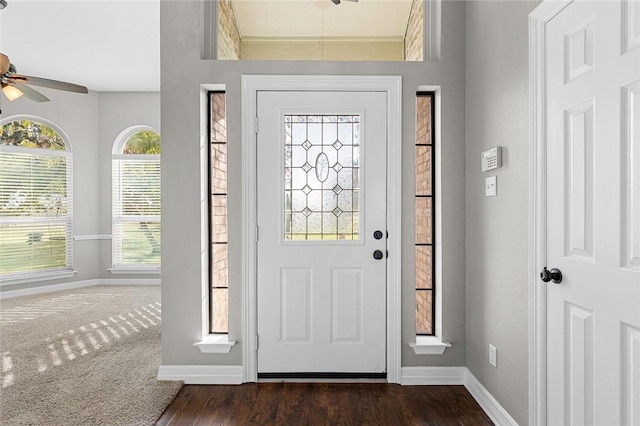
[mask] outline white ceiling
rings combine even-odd
[[[81,84],[94,91],[160,91],[160,32],[159,28],[160,0],[7,0],[8,6],[0,12],[0,52],[5,53],[16,67],[19,73]],[[354,3],[345,0],[337,7],[328,0],[235,0],[242,36],[293,37],[399,37],[404,35],[412,0],[364,0]]]

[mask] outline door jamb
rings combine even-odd
[[[529,150],[529,259],[528,263],[529,315],[529,425],[547,425],[547,419],[547,356],[546,309],[547,287],[541,284],[538,278],[539,271],[546,265],[546,228],[547,224],[546,207],[546,114],[547,108],[545,91],[546,87],[546,24],[574,0],[544,0],[529,16],[529,99],[530,119]]]
[[[242,188],[242,342],[243,382],[257,382],[257,253],[256,230],[257,218],[256,169],[257,161],[256,142],[257,92],[266,90],[281,91],[373,91],[387,93],[387,222],[389,236],[387,246],[390,254],[387,261],[386,322],[386,345],[387,379],[388,383],[400,383],[401,379],[401,200],[402,80],[402,76],[324,76],[242,75],[242,173],[243,179]]]

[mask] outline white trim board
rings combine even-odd
[[[243,380],[243,370],[242,366],[225,366],[203,365],[160,365],[157,376],[158,380],[182,381],[186,384],[226,385],[231,384],[242,384]]]
[[[244,208],[242,214],[242,311],[243,325],[242,329],[244,382],[257,382],[257,357],[256,344],[257,326],[256,261],[257,249],[255,231],[257,222],[256,179],[256,115],[257,92],[265,90],[280,91],[382,91],[387,93],[387,113],[388,175],[387,180],[388,250],[395,255],[388,257],[387,270],[387,378],[389,383],[400,383],[401,375],[401,171],[402,78],[398,76],[324,76],[242,75],[242,153],[242,200]]]
[[[505,426],[518,426],[518,424],[511,416],[476,378],[468,369],[466,369],[465,387],[484,411],[496,425]]]
[[[466,367],[402,367],[401,385],[464,385],[466,377]]]
[[[103,285],[160,285],[160,279],[94,279],[90,280],[76,281],[61,284],[47,285],[23,289],[12,290],[0,292],[0,300],[24,296],[43,294],[67,290]]]
[[[529,244],[528,276],[529,310],[528,318],[529,330],[529,425],[547,425],[546,362],[546,287],[538,282],[538,273],[546,263],[546,206],[545,131],[546,101],[545,97],[546,79],[546,24],[574,0],[544,0],[529,16],[529,109],[530,113],[529,154],[529,228],[528,236]]]

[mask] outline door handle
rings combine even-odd
[[[373,254],[374,259],[379,260],[383,258],[384,256],[383,252],[380,250],[375,250]]]
[[[540,274],[540,277],[544,283],[551,281],[557,284],[561,283],[561,282],[563,278],[562,274],[560,270],[556,268],[552,268],[551,270],[548,270],[546,266],[545,266]]]

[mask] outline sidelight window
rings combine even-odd
[[[433,122],[434,122],[433,93],[418,92],[417,97],[417,104],[415,156],[415,286],[416,308],[416,335],[434,335],[434,314],[435,300],[434,295],[435,217],[434,186],[435,174],[435,150]]]
[[[210,333],[228,333],[228,251],[227,214],[227,136],[226,113],[226,100],[224,92],[209,92],[210,119],[209,138],[210,160],[209,168],[210,208],[210,231],[209,235],[210,245],[210,304],[211,308],[210,323]]]

